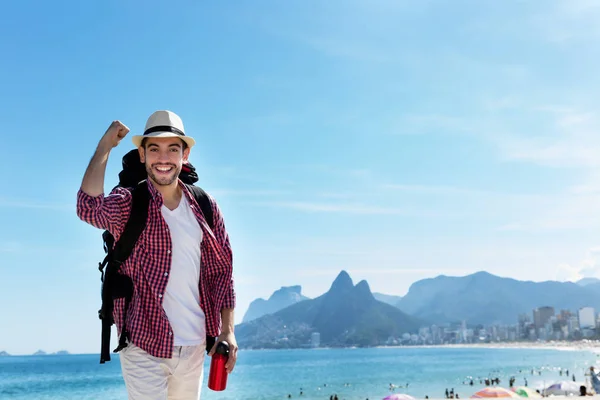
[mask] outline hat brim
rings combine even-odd
[[[144,138],[162,138],[175,137],[185,141],[190,148],[195,145],[195,141],[192,137],[179,135],[175,133],[166,131],[168,132],[155,132],[145,135],[136,135],[132,136],[132,142],[136,147],[140,147],[142,142]]]

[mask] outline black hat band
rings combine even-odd
[[[174,127],[170,126],[156,126],[146,130],[143,135],[147,135],[151,133],[161,131],[159,132],[164,132],[166,131],[171,132],[177,134],[181,136],[185,136],[184,132]]]

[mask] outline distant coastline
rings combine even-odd
[[[456,348],[454,349],[467,348],[496,349],[533,349],[548,350],[571,351],[590,351],[600,356],[600,340],[583,340],[579,341],[571,341],[507,342],[474,343],[454,344],[420,345],[401,346],[403,345],[393,346],[384,345],[363,348],[386,348],[395,349],[401,348],[405,349],[414,348]],[[322,346],[314,348],[307,347],[299,348],[267,348],[263,349],[257,348],[239,349],[243,351],[249,351],[298,349],[315,350],[340,349],[356,349],[364,347],[355,346],[339,347]],[[73,353],[63,350],[58,352],[48,353],[41,351],[31,354],[10,354],[4,351],[0,352],[0,356],[38,356],[69,355],[96,354],[94,353]]]
[[[45,356],[64,355],[71,355],[71,353],[65,350],[61,350],[56,352],[50,353],[48,353],[42,350],[39,350],[34,353],[30,354],[12,354],[5,351],[0,351],[0,357],[24,356]]]

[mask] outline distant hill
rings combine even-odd
[[[47,353],[46,352],[42,350],[38,350],[38,351],[33,354],[33,355],[37,356],[42,355],[47,355]]]
[[[0,351],[0,357],[8,356],[12,356],[10,354],[5,351]]]
[[[398,296],[385,294],[374,292],[373,295],[377,300],[391,305],[396,307],[397,303],[403,298],[400,296]]]
[[[375,299],[366,281],[361,281],[355,286],[347,272],[342,271],[332,284],[328,292],[314,299],[302,301],[279,311],[236,326],[236,338],[240,347],[245,348],[286,347],[299,347],[308,346],[312,332],[319,332],[321,346],[371,346],[385,343],[390,336],[399,336],[405,333],[415,333],[423,322],[404,313],[395,307]]]
[[[65,350],[60,350],[62,351],[59,351],[53,354],[58,355],[70,355],[70,353],[69,352]]]
[[[591,277],[587,277],[589,278],[583,278],[575,283],[581,286],[586,286],[594,284],[600,284],[600,279]]]
[[[242,322],[248,322],[268,314],[271,314],[298,302],[309,299],[307,297],[301,294],[301,288],[300,284],[295,286],[283,287],[276,291],[266,300],[260,298],[253,301],[244,315]]]
[[[414,316],[439,323],[465,320],[469,323],[491,324],[496,323],[511,324],[517,322],[518,315],[524,313],[531,315],[534,308],[545,306],[554,307],[557,313],[561,309],[576,310],[581,307],[590,306],[600,309],[600,283],[591,283],[585,286],[576,283],[551,281],[541,282],[519,281],[514,279],[499,277],[486,272],[478,272],[464,277],[451,277],[442,275],[435,278],[421,280],[412,284],[407,294],[397,304],[399,309]]]

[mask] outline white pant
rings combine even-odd
[[[201,386],[203,379],[203,366],[206,348],[204,344],[196,346],[174,346],[173,357],[169,359],[155,357],[129,342],[127,347],[119,352],[123,376],[130,400],[200,400]]]

